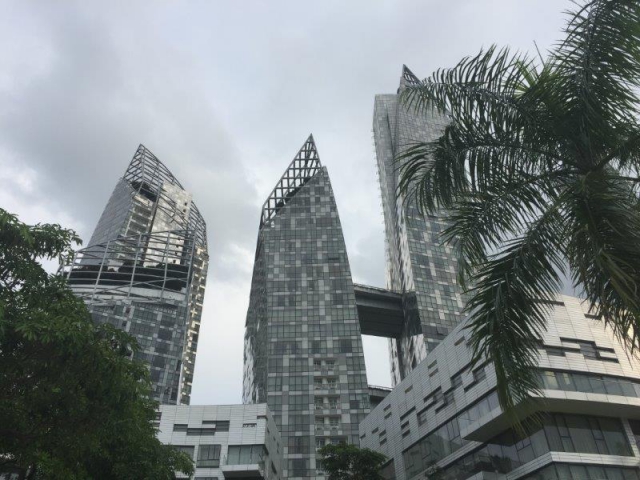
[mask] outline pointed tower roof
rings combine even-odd
[[[403,65],[399,88],[398,92],[405,87],[420,84],[420,79],[405,65]]]
[[[292,198],[298,190],[303,185],[319,171],[322,167],[317,149],[311,133],[282,176],[265,202],[263,206],[260,224],[260,228],[274,218],[279,210]]]

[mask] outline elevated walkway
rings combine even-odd
[[[404,320],[404,315],[402,307],[402,294],[381,288],[362,285],[358,284],[354,284],[354,289],[361,331],[362,335],[369,335],[388,338],[396,338],[400,336],[402,332]]]

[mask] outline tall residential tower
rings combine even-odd
[[[71,287],[87,304],[96,321],[109,323],[134,335],[142,349],[136,355],[150,364],[154,398],[164,404],[189,404],[208,263],[206,225],[191,197],[169,170],[149,150],[140,145],[124,175],[117,183],[86,248],[79,251],[64,268]]]
[[[399,93],[408,85],[419,81],[414,74],[404,65],[398,94],[375,95],[373,129],[385,224],[385,237],[387,264],[387,289],[401,293],[404,321],[401,335],[390,340],[392,379],[394,385],[404,378],[459,322],[464,303],[456,283],[456,265],[451,247],[442,244],[439,235],[446,226],[445,220],[434,216],[425,217],[419,213],[414,202],[398,195],[400,165],[397,160],[402,153],[417,142],[436,138],[442,133],[446,120],[435,112],[416,112],[399,102]]]
[[[332,188],[326,168],[321,165],[314,141],[310,135],[264,204],[260,224],[245,335],[244,403],[266,402],[271,410],[282,435],[284,478],[324,478],[315,459],[316,448],[329,443],[348,442],[358,444],[358,425],[369,410],[368,390],[356,301],[344,239]]]

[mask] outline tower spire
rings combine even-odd
[[[320,160],[316,145],[312,134],[311,133],[300,149],[263,205],[260,228],[274,217],[282,206],[284,206],[295,194],[299,188],[303,185],[320,170],[322,166]]]
[[[398,92],[405,87],[420,84],[420,80],[407,66],[403,64],[402,72]]]

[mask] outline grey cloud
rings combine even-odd
[[[193,396],[195,403],[238,402],[242,354],[242,334],[261,204],[310,131],[314,133],[323,163],[328,167],[338,204],[355,280],[376,285],[384,285],[384,245],[371,136],[371,119],[374,94],[395,91],[403,62],[422,78],[438,67],[447,66],[491,43],[508,44],[522,50],[532,50],[534,38],[543,50],[556,38],[568,0],[464,0],[350,1],[320,2],[113,2],[97,4],[79,1],[59,3],[2,2],[0,12],[0,164],[36,171],[36,189],[25,194],[0,175],[0,187],[18,212],[66,212],[51,218],[73,218],[86,240],[114,186],[140,142],[154,152],[191,191],[208,224],[212,263]],[[229,372],[215,366],[220,361],[231,366]],[[375,365],[375,378],[387,368]],[[29,208],[41,204],[49,208]]]
[[[214,270],[219,256],[229,254],[227,246],[232,241],[243,241],[253,235],[254,223],[251,219],[255,190],[248,182],[233,141],[208,104],[202,87],[184,59],[169,50],[160,58],[154,59],[154,49],[144,42],[129,46],[126,52],[109,34],[103,19],[85,15],[80,11],[77,17],[60,15],[45,34],[55,55],[46,74],[29,82],[19,93],[11,92],[2,100],[9,105],[10,114],[0,116],[2,146],[39,172],[41,190],[80,217],[86,225],[94,225],[117,179],[123,172],[138,143],[142,142],[163,160],[190,191],[208,221]],[[234,270],[228,269],[220,272],[232,281]],[[151,57],[151,64],[143,65],[146,54]],[[86,240],[91,233],[86,230],[83,234]]]

